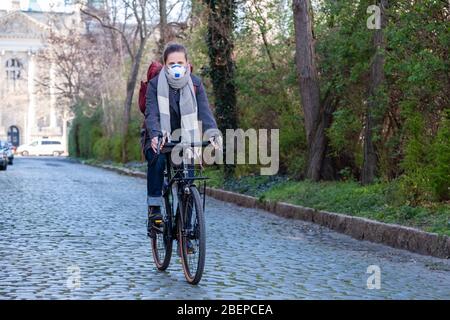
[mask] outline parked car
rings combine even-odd
[[[23,155],[21,156],[36,155],[48,155],[59,156],[64,153],[64,149],[61,141],[56,140],[44,139],[40,139],[34,141],[29,144],[25,145],[21,145],[17,148],[16,153]]]
[[[11,149],[11,145],[9,142],[0,140],[0,149],[4,150],[6,152],[8,160],[8,164],[11,165],[13,164],[14,158],[14,153],[12,147]]]
[[[17,153],[16,152],[17,147],[15,146],[10,142],[7,143],[9,144],[11,151],[12,149],[13,154]]]
[[[0,149],[0,171],[2,171],[7,170],[8,162],[8,158],[6,153],[7,152],[2,149]]]

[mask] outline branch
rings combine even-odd
[[[124,41],[126,46],[127,50],[133,60],[133,58],[134,56],[128,41],[123,31],[115,27],[104,23],[101,18],[94,14],[84,10],[85,9],[80,8],[80,11],[88,16],[92,17],[93,18],[99,22],[103,28],[107,28],[117,32],[120,34]]]

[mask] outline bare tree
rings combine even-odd
[[[41,95],[48,96],[56,114],[60,115],[62,122],[63,137],[67,137],[68,122],[74,115],[74,109],[82,99],[89,105],[97,105],[100,101],[99,96],[103,97],[107,82],[103,81],[103,75],[111,68],[112,56],[112,51],[106,43],[110,40],[102,33],[81,30],[79,21],[73,25],[66,25],[67,21],[59,19],[50,13],[47,16],[49,26],[43,36],[47,46],[36,54],[37,63],[42,66],[39,76],[35,79],[37,92]]]
[[[101,39],[92,35],[78,33],[76,30],[68,29],[63,32],[54,30],[50,30],[46,38],[47,48],[39,53],[37,57],[38,63],[47,65],[54,69],[57,81],[52,80],[48,73],[44,73],[39,79],[35,80],[38,85],[38,89],[42,92],[48,91],[48,88],[53,87],[55,96],[56,95],[61,99],[66,99],[70,106],[74,106],[80,99],[92,99],[98,96],[97,93],[102,83],[101,76],[109,66],[109,57],[108,52],[105,52]]]
[[[158,0],[159,8],[159,23],[158,25],[160,33],[160,37],[158,43],[157,53],[160,57],[162,55],[164,48],[167,43],[175,40],[176,39],[184,39],[187,37],[186,32],[189,27],[188,21],[190,17],[184,14],[187,10],[189,0],[177,0],[173,1],[163,0]],[[178,16],[177,16],[175,20],[172,14],[175,10],[179,12]],[[194,8],[193,4],[191,4],[191,13]]]
[[[166,37],[165,33],[167,28],[167,0],[159,0],[159,7],[160,21],[159,25],[160,33],[160,39],[158,45],[158,52],[160,56],[162,53],[167,40],[166,41]]]
[[[152,19],[155,8],[151,0],[118,0],[111,3],[110,8],[122,10],[122,17],[121,21],[113,20],[108,17],[110,13],[105,13],[88,6],[81,7],[82,13],[98,21],[103,28],[111,30],[120,37],[131,63],[131,67],[128,73],[126,85],[126,97],[124,103],[122,131],[123,136],[122,153],[122,161],[126,162],[128,158],[127,149],[129,124],[131,117],[131,107],[139,70],[147,42],[153,32],[154,28]]]

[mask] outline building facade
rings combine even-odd
[[[0,140],[8,140],[17,146],[21,144],[27,144],[39,138],[49,138],[61,140],[67,150],[67,124],[69,120],[66,115],[68,107],[67,103],[60,99],[55,92],[57,77],[55,73],[54,63],[50,61],[42,61],[36,58],[39,52],[46,49],[46,37],[51,27],[58,28],[58,24],[75,27],[79,22],[79,12],[43,12],[32,6],[27,10],[21,10],[19,1],[12,0],[11,10],[0,10]],[[45,78],[47,85],[43,86],[40,80]]]

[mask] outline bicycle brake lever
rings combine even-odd
[[[161,150],[160,151],[162,142],[162,137],[160,136],[158,136],[157,152],[158,156],[159,155]]]

